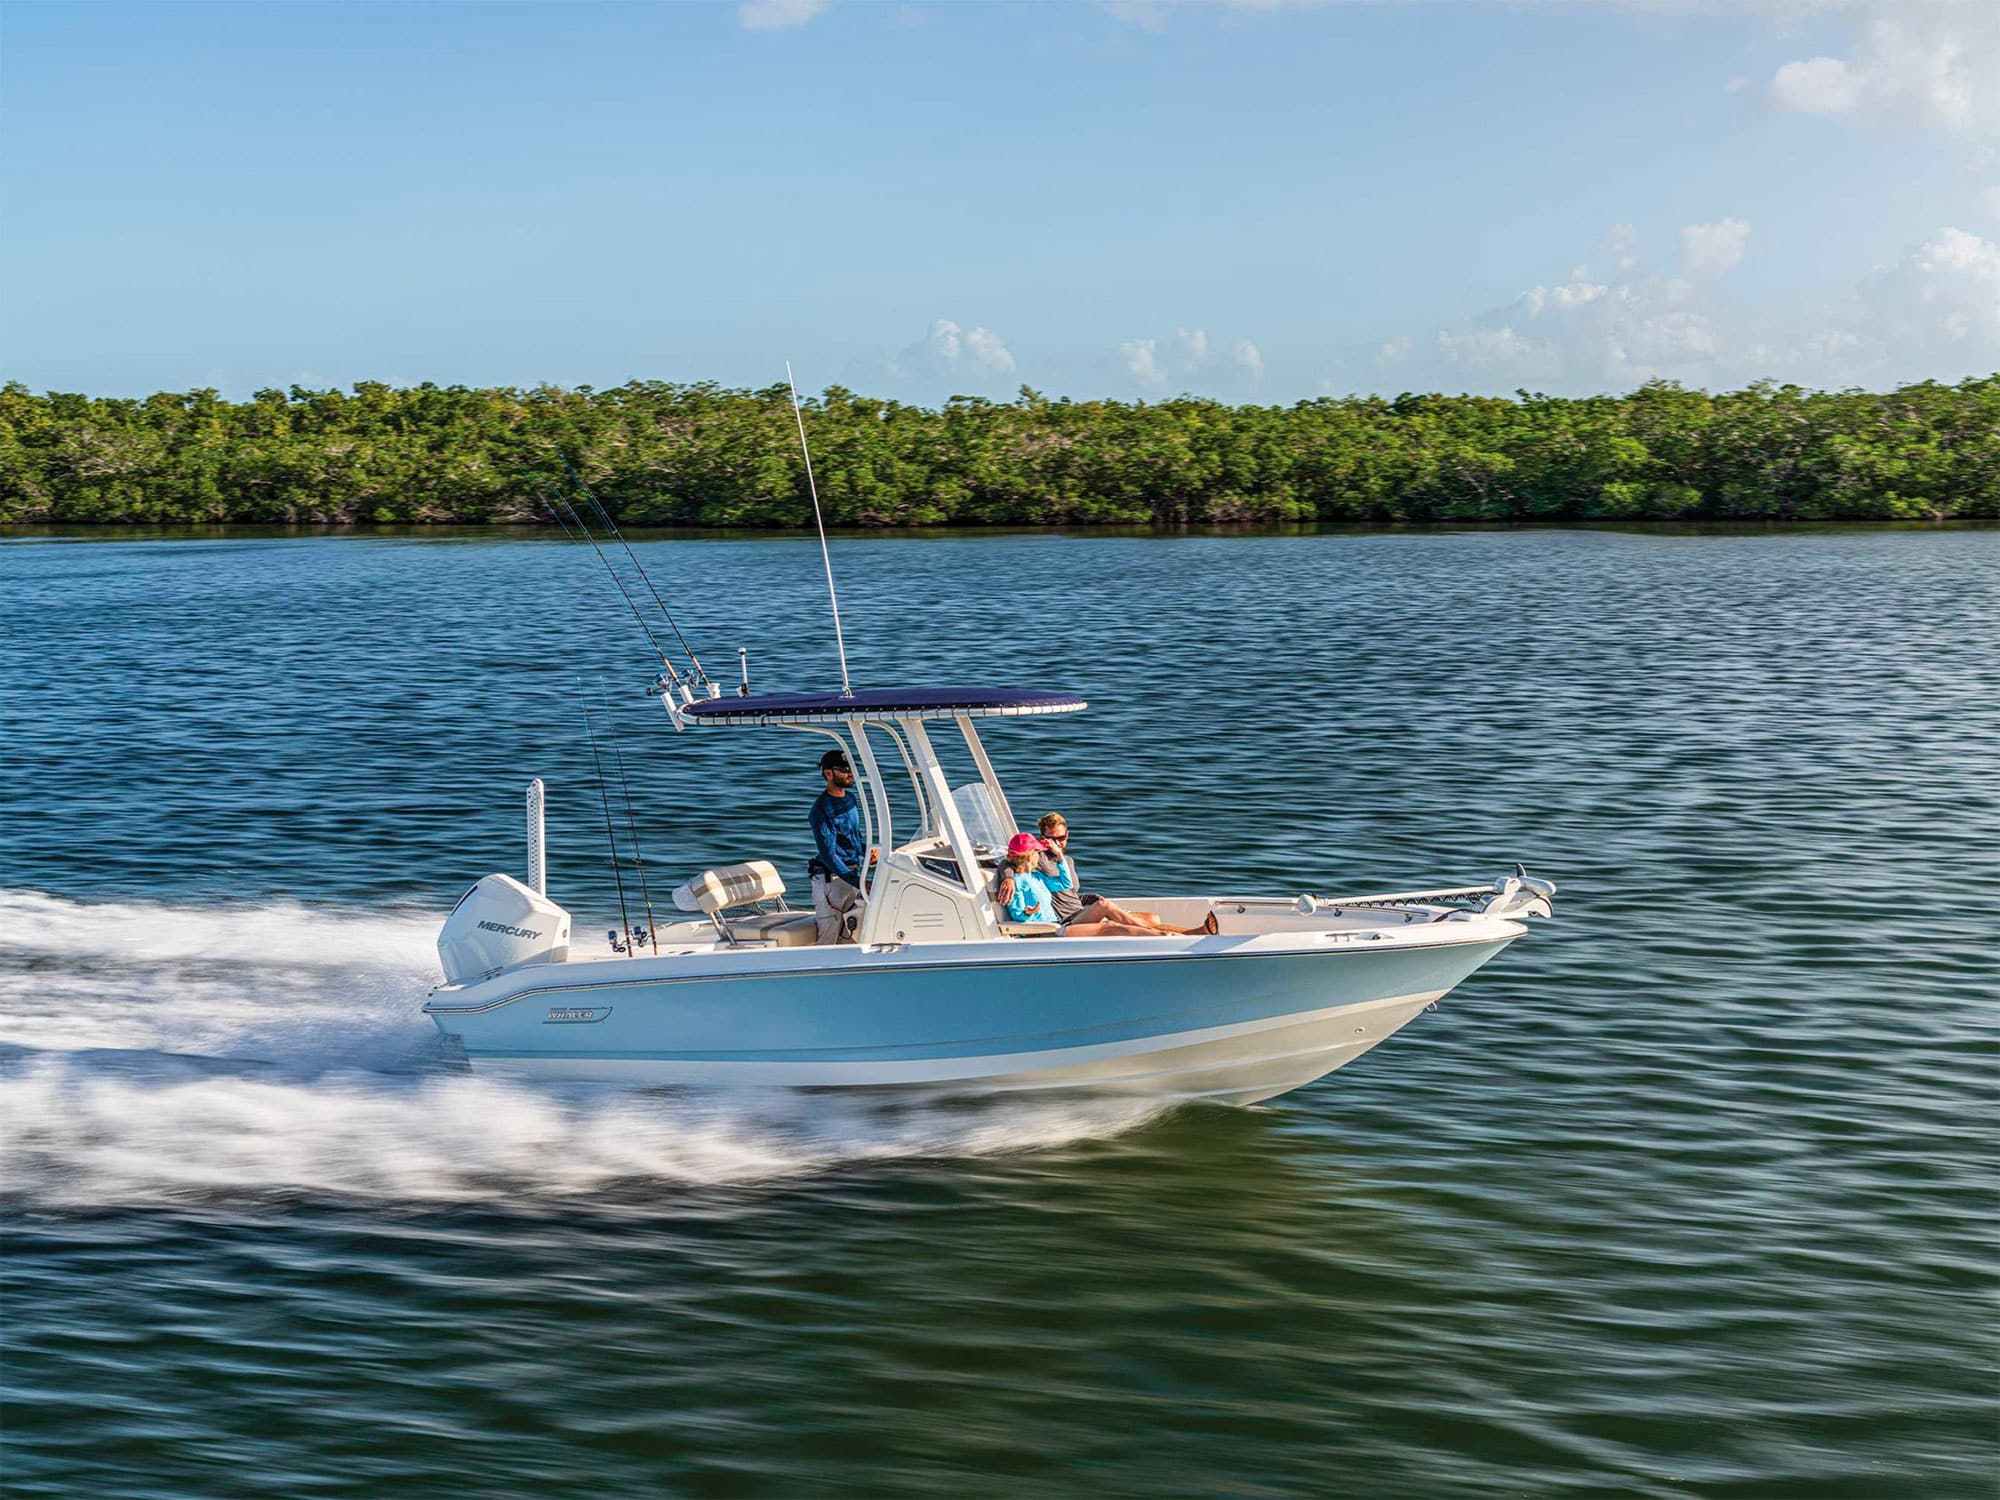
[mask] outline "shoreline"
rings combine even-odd
[[[1463,534],[1576,532],[1585,534],[1691,538],[1981,531],[2000,530],[2000,518],[1948,517],[1936,519],[1712,521],[1687,522],[1612,520],[1485,521],[1463,520],[1379,524],[1307,523],[1148,525],[1042,525],[1010,524],[919,527],[828,527],[828,538],[844,540],[961,541],[1030,536],[1057,538],[1212,539],[1427,536]],[[513,523],[314,523],[220,522],[207,524],[0,523],[0,544],[34,542],[305,540],[489,540],[566,542],[556,527]],[[817,534],[812,528],[742,527],[622,527],[632,541],[814,541]]]
[[[1321,397],[1285,405],[1237,405],[1186,395],[1153,402],[1053,399],[1025,387],[1011,403],[958,397],[938,410],[867,397],[836,386],[794,408],[790,392],[636,380],[615,388],[392,386],[364,380],[349,392],[295,387],[230,402],[211,389],[119,399],[0,385],[0,525],[163,527],[260,524],[284,528],[535,527],[555,496],[592,496],[623,528],[783,535],[823,515],[830,529],[871,535],[990,528],[1109,527],[1172,534],[1200,530],[1607,524],[1680,526],[2000,519],[2000,373],[1950,383],[1920,382],[1885,391],[1812,391],[1764,383],[1716,394],[1655,380],[1626,394],[1585,397],[1439,395]],[[812,442],[818,489],[808,484],[799,446],[802,419]]]

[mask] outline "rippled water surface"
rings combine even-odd
[[[472,878],[519,864],[519,784],[538,773],[551,784],[551,887],[591,933],[616,922],[575,691],[601,692],[633,770],[649,855],[662,877],[757,854],[800,866],[815,749],[777,731],[673,733],[642,695],[646,657],[587,555],[545,542],[465,540],[26,541],[0,547],[0,1092],[5,1492],[24,1495],[922,1494],[1992,1496],[2000,1466],[1995,1254],[2000,1086],[2000,532],[1689,537],[1562,533],[1158,539],[1046,535],[835,543],[857,682],[1000,680],[1080,689],[1092,712],[988,735],[1019,808],[1061,807],[1093,883],[1107,888],[1370,889],[1487,878],[1517,858],[1560,882],[1559,914],[1383,1049],[1264,1110],[884,1110],[824,1099],[532,1091],[448,1072],[420,1005],[439,916]],[[760,687],[821,687],[836,679],[811,542],[646,542],[641,547],[713,671],[745,644]]]

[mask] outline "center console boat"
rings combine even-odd
[[[541,1079],[589,1079],[645,1086],[759,1086],[883,1090],[928,1096],[1071,1093],[1254,1104],[1320,1078],[1380,1044],[1526,932],[1525,917],[1551,917],[1554,886],[1521,871],[1487,883],[1401,893],[1245,896],[1194,890],[1119,898],[1176,926],[1199,927],[1212,912],[1220,931],[1190,936],[1061,936],[1053,926],[1013,926],[993,897],[995,865],[1018,823],[977,728],[979,721],[1078,713],[1087,704],[1066,692],[977,687],[922,687],[732,697],[661,693],[676,726],[718,733],[770,727],[828,737],[847,752],[877,863],[870,870],[852,941],[821,945],[812,911],[796,909],[774,863],[760,859],[698,873],[674,894],[685,917],[589,958],[572,951],[569,914],[548,898],[543,877],[540,782],[530,788],[528,880],[491,874],[462,896],[439,937],[444,977],[423,1008],[474,1069]]]

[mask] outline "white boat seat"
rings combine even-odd
[[[738,941],[764,943],[779,947],[815,946],[817,939],[817,920],[812,912],[779,911],[745,913],[726,919],[730,935]]]
[[[997,927],[1003,936],[1029,938],[1055,937],[1060,935],[1062,929],[1059,924],[1049,922],[1035,923],[1000,922]]]
[[[675,906],[682,911],[700,911],[711,915],[727,909],[782,897],[786,888],[774,865],[770,861],[756,860],[702,872],[676,889],[672,896]]]

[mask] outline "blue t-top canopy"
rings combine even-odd
[[[694,724],[766,725],[793,723],[838,723],[854,717],[869,719],[938,719],[964,715],[971,718],[1049,715],[1080,711],[1087,706],[1085,700],[1068,692],[968,686],[862,689],[846,697],[837,692],[791,693],[700,700],[676,707],[681,719]]]

